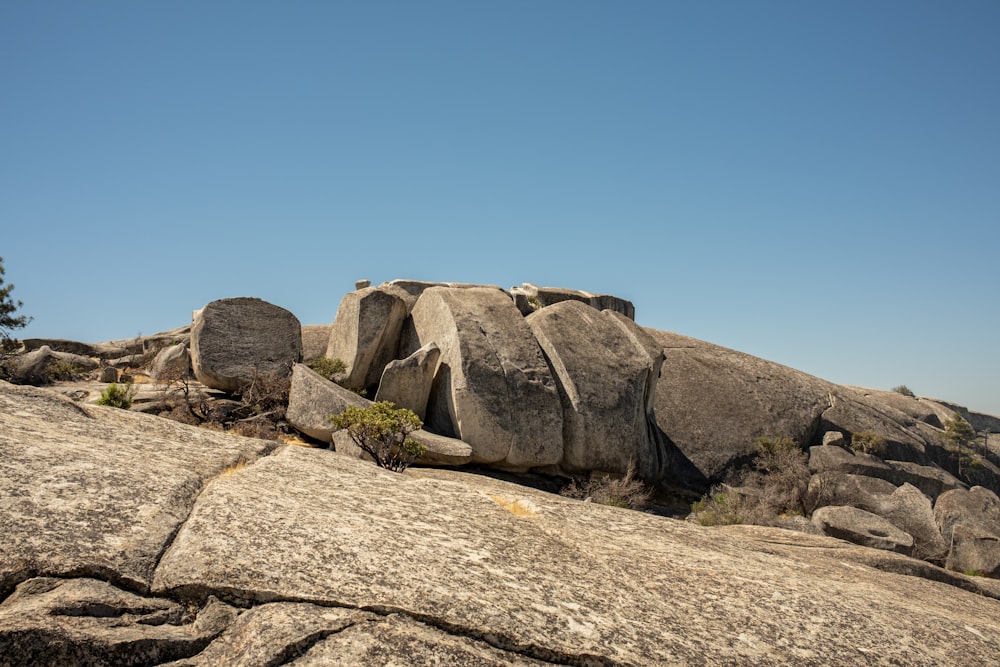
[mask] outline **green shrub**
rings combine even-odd
[[[893,387],[892,391],[908,397],[915,397],[915,393],[905,385],[898,385],[900,386]]]
[[[57,358],[52,358],[48,363],[45,369],[45,380],[48,382],[54,382],[59,380],[68,381],[73,380],[81,374],[84,369],[77,364]]]
[[[651,491],[641,480],[637,479],[634,464],[630,463],[624,476],[620,477],[605,476],[592,479],[579,483],[574,479],[560,491],[560,495],[581,500],[589,500],[596,503],[623,508],[641,510],[648,504],[652,495]]]
[[[943,438],[948,449],[954,451],[960,451],[971,443],[976,437],[976,433],[972,426],[961,416],[956,414],[953,418],[945,422],[944,428]]]
[[[850,443],[852,450],[863,453],[881,457],[885,455],[886,451],[886,439],[874,431],[868,430],[864,430],[852,434]]]
[[[131,407],[133,398],[135,393],[135,388],[134,384],[120,385],[116,383],[110,383],[104,390],[96,402],[99,405],[124,409],[128,409]]]
[[[331,358],[323,356],[308,363],[307,366],[326,379],[333,382],[337,382],[346,371],[346,365],[344,361],[338,358]]]
[[[744,523],[738,511],[739,495],[731,491],[724,485],[720,485],[704,497],[691,505],[692,515],[696,522],[703,526],[730,525]]]
[[[402,472],[427,450],[414,439],[408,437],[410,433],[421,428],[423,423],[415,413],[407,409],[395,409],[394,403],[387,401],[379,401],[365,408],[350,406],[338,415],[330,415],[329,419],[337,430],[346,429],[354,442],[364,451],[372,457],[377,465],[396,472]]]

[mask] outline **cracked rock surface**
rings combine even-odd
[[[82,409],[48,392],[0,384],[0,550],[4,585],[0,607],[0,665],[316,665],[417,664],[740,665],[995,664],[1000,660],[1000,587],[896,554],[879,552],[825,537],[759,527],[708,528],[652,515],[576,501],[457,470],[411,469],[400,475],[330,451],[290,447],[211,432],[111,409]],[[250,464],[221,474],[239,458]]]

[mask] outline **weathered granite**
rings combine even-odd
[[[656,438],[653,408],[663,355],[659,348],[653,353],[637,339],[649,336],[629,319],[620,320],[610,311],[599,311],[576,300],[565,300],[527,315],[526,320],[548,360],[557,383],[562,404],[563,444],[564,452],[559,468],[570,473],[589,473],[596,471],[623,474],[632,466],[642,479],[661,480],[666,472],[666,454],[660,441]]]
[[[230,436],[123,410],[94,406],[82,407],[47,390],[15,386],[0,382],[0,598],[22,580],[36,576],[91,576],[125,584],[139,591],[147,587],[161,552],[187,516],[205,483],[239,460],[251,460],[273,449],[275,443]]]
[[[122,647],[158,652],[147,664],[178,658],[178,664],[332,664],[417,663],[448,655],[455,664],[504,664],[540,660],[564,664],[795,664],[856,665],[878,660],[911,665],[953,664],[961,646],[960,662],[991,664],[1000,644],[1000,588],[898,555],[788,531],[747,526],[711,529],[651,515],[566,499],[494,479],[452,471],[413,468],[400,475],[324,450],[288,447],[204,484],[191,513],[171,541],[174,522],[157,543],[166,550],[154,567],[152,590],[146,593],[141,556],[114,559],[127,547],[118,535],[146,542],[163,520],[178,469],[200,470],[192,455],[213,462],[260,442],[194,429],[117,410],[84,410],[45,391],[0,386],[0,467],[3,565],[30,591],[49,584],[39,576],[66,576],[70,589],[83,588],[70,605],[30,604],[26,589],[3,603],[2,630],[20,646],[48,646],[59,659],[59,636],[73,636],[88,652],[74,664],[119,664]],[[33,539],[53,553],[78,554],[77,560],[60,568],[10,558]],[[61,533],[11,510],[31,496],[36,516],[63,517],[72,530]],[[46,654],[0,653],[0,664],[48,665]],[[37,474],[23,479],[10,474],[27,454],[49,492],[36,494]],[[213,598],[249,606],[236,620]],[[104,568],[86,571],[83,552],[104,557]],[[67,465],[41,455],[52,449],[69,454]],[[97,489],[116,503],[102,508],[91,499]],[[75,580],[87,576],[118,582],[117,587]],[[184,649],[169,654],[180,635]],[[108,477],[103,468],[130,473]],[[217,637],[199,653],[200,641]]]
[[[458,288],[430,287],[423,292],[413,308],[400,352],[406,355],[433,341],[441,350],[441,357],[427,412],[427,429],[440,434],[456,437],[472,445],[474,462],[521,470],[557,464],[563,457],[562,412],[558,391],[548,365],[531,330],[510,299],[502,290],[491,288]]]
[[[379,287],[370,287],[347,293],[341,300],[330,334],[326,355],[330,359],[340,359],[347,365],[342,383],[353,389],[375,389],[386,365],[395,358],[403,320],[407,314],[407,308],[403,299]]]
[[[0,604],[0,665],[153,665],[199,652],[236,619],[237,609],[211,598],[194,615],[183,605],[171,600],[138,595],[115,587],[105,582],[87,578],[63,579],[42,577],[28,580],[20,584],[14,593]]]
[[[821,529],[825,534],[857,544],[877,549],[882,549],[908,555],[912,552],[914,542],[912,536],[899,529],[886,519],[867,511],[849,506],[826,506],[815,511],[812,516],[812,523]]]

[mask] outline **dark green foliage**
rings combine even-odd
[[[915,393],[905,385],[898,385],[900,386],[893,387],[892,391],[908,397],[915,397]]]
[[[11,331],[25,327],[32,319],[23,315],[15,315],[16,311],[24,305],[21,301],[12,299],[11,293],[15,285],[11,284],[4,286],[3,278],[5,271],[2,257],[0,257],[0,343],[6,348],[9,344]]]
[[[972,426],[964,419],[961,416],[957,415],[946,422],[943,437],[948,448],[953,450],[960,451],[971,443],[976,437],[976,433]]]
[[[410,433],[421,428],[423,423],[415,413],[407,409],[395,409],[393,402],[381,401],[364,408],[350,406],[340,414],[328,417],[336,429],[346,429],[354,442],[374,459],[377,465],[392,471],[402,472],[426,451],[416,440],[408,437]]]
[[[120,385],[116,383],[111,383],[105,389],[96,402],[99,405],[124,409],[130,409],[135,391],[134,385],[130,383],[124,385]]]

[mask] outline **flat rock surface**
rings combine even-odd
[[[159,594],[200,599],[212,594],[243,604],[285,599],[385,611],[401,611],[528,656],[573,661],[601,655],[617,664],[682,664],[700,662],[861,664],[875,657],[913,665],[948,663],[958,642],[966,656],[1000,658],[1000,628],[992,615],[1000,611],[1000,602],[933,581],[885,573],[850,561],[865,549],[775,529],[756,531],[757,540],[645,514],[564,499],[492,479],[442,471],[411,470],[401,476],[322,451],[290,448],[210,485],[160,565],[154,587]]]

